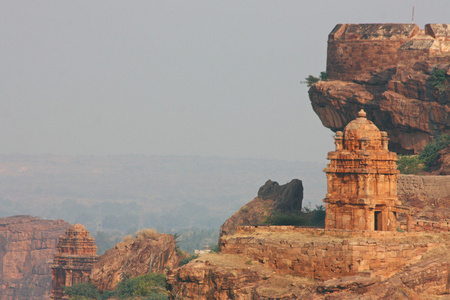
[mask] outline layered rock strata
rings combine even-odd
[[[24,299],[30,299],[43,300],[49,298],[51,283],[51,271],[49,265],[55,252],[58,237],[64,233],[69,224],[61,220],[43,220],[29,216],[16,216],[12,217],[0,218],[0,300]]]
[[[121,242],[101,256],[97,263],[93,265],[90,277],[91,282],[97,286],[101,290],[111,290],[115,288],[118,282],[122,281],[126,277],[130,278],[152,272],[157,272],[162,273],[177,266],[180,260],[176,253],[176,243],[173,235],[165,234],[158,234],[150,238],[136,238]]]
[[[57,250],[54,256],[53,264],[51,265],[52,273],[52,287],[50,299],[55,300],[65,299],[64,287],[87,282],[89,279],[89,275],[93,264],[98,260],[98,256],[96,255],[97,247],[95,244],[95,239],[89,236],[89,231],[86,230],[82,224],[74,224],[66,230],[65,236],[60,237],[57,246]]]
[[[328,39],[327,66],[328,80],[313,84],[308,92],[313,108],[325,126],[336,132],[342,130],[344,126],[356,117],[357,111],[363,108],[367,113],[369,118],[382,130],[387,132],[391,139],[390,149],[399,153],[417,153],[435,136],[445,133],[450,133],[450,126],[448,122],[450,89],[450,26],[446,24],[427,24],[424,30],[413,24],[339,24],[331,32]],[[432,74],[437,70],[442,70],[446,76],[436,83]]]

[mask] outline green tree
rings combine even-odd
[[[442,135],[435,137],[432,141],[425,146],[424,150],[420,153],[419,157],[420,159],[424,164],[427,169],[430,169],[436,162],[439,156],[439,151],[449,146],[450,144],[450,136],[446,135]]]
[[[71,300],[81,300],[96,299],[100,299],[100,294],[95,286],[91,283],[79,283],[81,284],[76,284],[72,286],[66,286],[64,289],[65,294],[69,296]]]
[[[436,69],[432,72],[430,80],[431,85],[437,89],[441,94],[447,91],[448,89],[448,87],[446,85],[446,81],[447,75],[445,70],[440,69]]]
[[[324,81],[328,79],[328,74],[325,72],[320,72],[319,78],[312,75],[310,75],[304,79],[306,80],[304,81],[300,82],[302,83],[305,83],[309,87],[313,84],[319,81]]]

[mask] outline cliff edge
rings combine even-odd
[[[328,80],[312,84],[309,93],[312,106],[324,125],[335,132],[343,130],[344,126],[356,117],[358,110],[363,109],[380,130],[387,132],[390,139],[390,149],[398,153],[418,153],[435,136],[446,133],[450,135],[449,111],[450,91],[450,24],[427,24],[422,31],[416,24],[338,24],[328,36],[327,69]]]
[[[0,300],[21,299],[49,299],[51,283],[51,271],[49,265],[53,258],[59,236],[63,235],[69,224],[61,220],[42,220],[36,217],[28,216],[14,216],[10,217],[0,218]]]

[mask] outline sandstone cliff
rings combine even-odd
[[[448,121],[450,94],[450,29],[446,24],[427,24],[424,31],[413,24],[340,24],[330,33],[328,41],[327,70],[329,80],[313,84],[308,92],[313,108],[325,126],[336,132],[343,129],[345,125],[355,118],[358,111],[363,108],[367,112],[368,118],[374,122],[380,130],[387,132],[390,139],[390,148],[399,153],[412,153],[421,151],[426,143],[434,136],[445,133],[450,133],[450,125]],[[435,85],[433,74],[436,70],[442,70],[445,75],[439,85]]]
[[[176,245],[174,236],[167,234],[161,234],[154,232],[150,234],[141,234],[138,232],[136,238],[129,239],[118,244],[101,256],[97,263],[92,267],[90,278],[92,283],[97,286],[100,290],[113,290],[118,283],[126,277],[133,277],[151,272],[165,272],[166,268],[171,269],[177,266],[180,260],[176,253]]]
[[[257,197],[253,200],[245,205],[238,211],[231,216],[220,228],[220,235],[232,234],[236,231],[236,227],[242,225],[255,225],[262,224],[273,212],[284,213],[293,213],[300,212],[302,208],[303,192],[302,180],[294,179],[290,182],[281,186],[276,182],[269,180],[259,189]]]
[[[51,275],[50,264],[53,258],[59,236],[63,235],[69,224],[61,220],[42,220],[29,216],[16,216],[12,217],[0,218],[0,300],[21,299],[49,299],[51,284]]]

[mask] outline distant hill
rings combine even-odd
[[[79,222],[84,224],[90,232],[114,230],[125,232],[133,232],[141,227],[153,227],[164,231],[195,227],[204,228],[219,227],[224,221],[243,205],[255,197],[258,190],[268,179],[284,184],[295,178],[302,179],[304,188],[304,206],[320,204],[326,192],[326,178],[322,171],[325,165],[319,163],[266,160],[238,159],[210,157],[144,156],[65,156],[43,155],[0,155],[0,217],[22,214],[28,214],[44,218],[63,219],[71,223]]]

